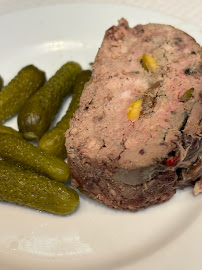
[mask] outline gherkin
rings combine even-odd
[[[12,81],[0,91],[0,123],[4,122],[5,121],[16,114],[20,109],[28,98],[40,87],[44,84],[45,80],[45,73],[34,66],[32,64],[21,69],[14,79],[10,80]]]
[[[24,170],[9,163],[0,159],[0,200],[3,201],[14,203],[18,205],[27,206],[32,208],[49,212],[55,214],[62,215],[66,215],[71,213],[75,211],[79,204],[79,199],[78,195],[75,190],[68,187],[61,183],[51,180],[46,177],[30,171]]]
[[[79,107],[80,97],[82,93],[84,86],[89,80],[92,72],[89,70],[85,70],[80,72],[77,76],[73,92],[72,100],[68,109],[66,113],[62,119],[58,122],[56,126],[44,134],[40,140],[38,145],[40,148],[45,150],[50,153],[60,157],[65,158],[66,157],[65,138],[65,133],[66,131],[69,127],[69,123],[74,113]]]
[[[38,141],[44,133],[48,130],[64,99],[68,94],[71,94],[72,90],[75,80],[76,76],[81,70],[80,65],[74,62],[68,62],[59,69],[54,76],[49,79],[37,92],[27,101],[19,113],[18,118],[18,123],[19,129],[22,133],[25,139]]]
[[[3,79],[1,77],[0,75],[0,91],[3,85]]]
[[[7,133],[18,137],[22,138],[22,134],[16,130],[10,127],[2,125],[0,125],[0,133]]]
[[[0,133],[0,158],[1,158],[13,164],[18,166],[35,172],[40,173],[50,178],[60,182],[65,182],[70,178],[70,173],[66,162],[59,158],[55,156],[49,154],[30,143],[26,141],[22,138],[17,137],[7,133]]]

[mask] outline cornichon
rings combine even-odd
[[[3,85],[3,79],[1,77],[0,75],[0,91]]]
[[[30,140],[34,140],[36,141],[47,131],[60,107],[64,98],[71,93],[75,80],[76,76],[81,69],[80,65],[74,62],[69,62],[64,65],[57,71],[55,75],[46,82],[43,87],[41,87],[37,93],[32,96],[25,104],[19,113],[18,118],[18,123],[19,129],[22,133],[25,139]]]
[[[32,64],[21,69],[15,78],[6,86],[0,91],[0,123],[1,123],[8,119],[17,113],[28,98],[40,87],[44,84],[45,80],[45,73],[34,66]]]
[[[61,183],[59,183],[46,177],[30,171],[24,170],[9,163],[0,159],[0,200],[13,203],[20,205],[27,206],[32,208],[49,212],[55,214],[64,215],[69,214],[75,211],[79,204],[79,199],[78,195],[75,190],[68,187]]]
[[[68,109],[64,117],[59,121],[55,127],[44,134],[40,140],[38,146],[42,149],[46,150],[46,151],[62,158],[66,158],[65,137],[65,133],[69,126],[70,119],[72,118],[75,111],[75,110],[79,108],[80,97],[82,93],[84,86],[89,80],[92,72],[89,70],[84,70],[86,71],[81,71],[77,76],[74,87],[73,92],[72,100]]]
[[[0,133],[6,133],[19,137],[19,138],[23,138],[21,133],[14,129],[10,127],[2,125],[0,125]]]
[[[0,157],[5,160],[13,164],[24,168],[32,171],[40,173],[50,178],[60,182],[66,182],[69,178],[70,175],[68,167],[65,161],[55,156],[51,155],[28,142],[23,139],[17,137],[10,134],[4,133],[0,133]]]

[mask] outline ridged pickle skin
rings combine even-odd
[[[0,91],[0,123],[2,123],[16,114],[20,109],[28,98],[41,87],[44,83],[46,79],[45,77],[45,73],[34,66],[32,64],[21,69],[17,75]]]
[[[3,80],[1,76],[0,77],[0,91],[2,89],[3,85]]]
[[[73,93],[72,100],[68,109],[66,113],[63,117],[57,124],[57,125],[50,130],[45,133],[40,140],[38,146],[42,149],[46,151],[59,157],[64,158],[66,157],[65,138],[65,133],[66,131],[69,127],[69,123],[73,116],[75,111],[79,108],[80,98],[85,85],[90,79],[92,72],[89,70],[84,70],[79,73],[76,78],[75,85],[73,89]]]
[[[16,130],[10,127],[2,125],[0,125],[0,133],[6,133],[10,134],[14,136],[16,136],[20,138],[23,138],[22,134]]]
[[[30,140],[36,141],[40,139],[43,134],[48,130],[64,99],[68,94],[71,94],[72,90],[75,80],[76,76],[81,70],[80,64],[73,62],[67,62],[57,71],[55,75],[48,80],[39,90],[39,91],[28,100],[19,113],[18,118],[18,123],[19,129],[22,133],[25,139]]]
[[[10,134],[0,133],[0,158],[1,158],[13,164],[21,167],[35,172],[40,173],[50,178],[60,182],[65,182],[69,179],[70,175],[69,169],[67,163],[61,159],[44,151],[23,139],[17,137]]]
[[[66,215],[71,213],[75,211],[79,204],[79,197],[75,190],[68,187],[61,183],[59,183],[46,177],[20,168],[8,163],[7,161],[0,160],[0,200],[3,201],[14,203],[18,205],[26,206],[51,213],[61,215]]]

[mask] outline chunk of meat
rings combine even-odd
[[[175,194],[177,188],[182,188],[191,185],[201,177],[202,133],[202,103],[201,48],[191,36],[169,25],[154,24],[140,25],[130,28],[126,20],[122,19],[117,26],[112,27],[106,31],[103,42],[94,62],[92,78],[86,85],[80,100],[80,107],[75,114],[66,133],[66,144],[69,164],[72,174],[72,185],[82,190],[85,194],[114,208],[135,211],[167,200]],[[140,117],[136,117],[136,121],[131,121],[128,117],[128,108],[138,100],[142,101]],[[142,58],[145,54],[150,57],[143,57],[151,63],[142,63]],[[188,91],[189,95],[183,95]],[[149,65],[155,67],[150,69]],[[148,64],[148,68],[144,68]]]

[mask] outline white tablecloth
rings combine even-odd
[[[169,15],[177,17],[189,23],[197,25],[202,31],[202,0],[97,0],[91,0],[90,2],[103,2],[124,3],[129,4],[159,12]],[[17,10],[40,6],[56,4],[61,3],[74,2],[78,1],[64,0],[7,0],[0,0],[0,15]],[[88,1],[86,0],[79,0],[82,1]]]

